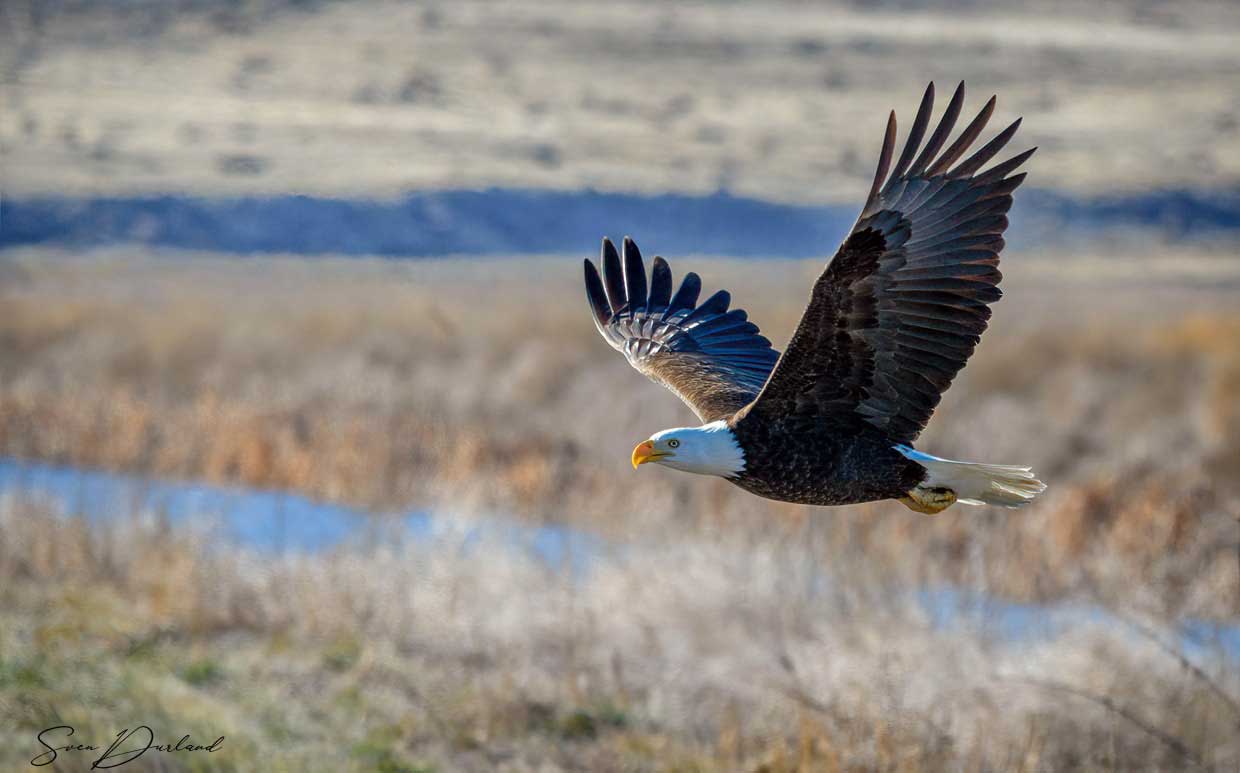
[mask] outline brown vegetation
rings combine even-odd
[[[144,512],[93,525],[10,495],[0,499],[0,693],[0,765],[16,770],[41,750],[33,738],[41,728],[69,723],[83,740],[108,739],[127,723],[146,722],[161,736],[226,739],[218,755],[147,755],[135,769],[339,771],[521,770],[864,771],[1229,770],[1240,754],[1240,672],[1226,654],[1207,648],[1188,662],[1166,647],[1177,635],[1160,623],[1077,620],[1055,638],[1004,639],[976,612],[946,629],[934,626],[876,563],[840,554],[832,566],[818,565],[822,541],[813,531],[666,539],[598,560],[579,578],[555,570],[510,545],[471,542],[449,533],[432,543],[335,550],[312,558],[260,556],[220,546]]]
[[[654,430],[691,421],[687,408],[634,372],[596,336],[583,307],[576,260],[391,262],[106,255],[83,259],[32,252],[10,254],[0,304],[0,454],[107,469],[287,489],[374,509],[418,507],[500,513],[577,525],[625,541],[651,535],[819,531],[826,564],[854,549],[904,583],[950,581],[1019,599],[1046,600],[1086,592],[1113,605],[1163,614],[1232,617],[1240,606],[1237,557],[1239,350],[1233,345],[1240,323],[1229,294],[1180,279],[1115,287],[1129,264],[1096,262],[1097,276],[1059,274],[1050,260],[1016,256],[992,330],[938,411],[919,447],[949,458],[1032,464],[1051,486],[1037,506],[1018,512],[958,506],[930,522],[887,504],[819,511],[760,500],[717,480],[627,468],[630,446]],[[680,260],[676,270],[699,269],[710,286],[728,286],[778,344],[796,321],[815,263]],[[1211,258],[1200,255],[1175,258],[1185,266]]]
[[[40,728],[67,722],[85,739],[108,739],[127,723],[227,741],[220,756],[150,759],[126,769],[421,772],[435,770],[917,771],[1234,770],[1240,759],[1240,674],[1235,657],[1208,643],[1186,655],[1178,635],[1185,619],[1240,619],[1240,267],[1232,249],[1150,244],[1148,234],[1113,234],[1105,255],[1004,253],[1005,293],[991,329],[917,445],[946,458],[1033,465],[1051,489],[1023,512],[957,507],[930,519],[888,503],[824,510],[765,502],[720,481],[627,465],[635,441],[693,418],[674,398],[633,371],[594,333],[580,288],[579,258],[405,261],[226,257],[120,248],[87,254],[30,247],[0,252],[0,455],[147,475],[284,489],[376,510],[432,508],[448,526],[492,513],[602,533],[616,548],[573,577],[512,548],[444,534],[429,543],[342,547],[314,555],[260,555],[206,538],[198,520],[172,529],[156,510],[89,522],[18,494],[0,497],[0,769],[27,766]],[[1096,2],[903,3],[898,11],[849,3],[356,2],[147,0],[125,3],[13,0],[0,4],[0,144],[4,196],[311,194],[347,198],[486,186],[739,194],[797,202],[857,202],[869,180],[883,115],[894,106],[906,116],[927,79],[969,82],[970,105],[998,93],[997,124],[1024,113],[1023,141],[1041,146],[1035,185],[1088,194],[1233,184],[1240,169],[1240,122],[1235,103],[1237,6],[1206,0],[1175,4]],[[708,288],[727,287],[779,346],[789,336],[819,263],[671,257],[674,271],[699,270]],[[1006,637],[983,609],[940,627],[912,594],[945,585],[1011,600],[1096,604],[1049,637]]]

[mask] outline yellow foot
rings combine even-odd
[[[900,502],[913,511],[925,514],[936,514],[948,508],[957,501],[956,495],[952,490],[945,488],[923,488],[919,486],[907,492],[906,496],[899,499]]]

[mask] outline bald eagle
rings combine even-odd
[[[584,266],[587,296],[598,331],[637,370],[671,390],[694,410],[703,425],[662,430],[635,446],[632,466],[653,462],[682,471],[720,476],[761,497],[813,505],[840,505],[894,498],[917,512],[937,513],[956,503],[1021,507],[1046,488],[1027,467],[969,463],[942,459],[912,448],[946,389],[974,351],[991,315],[989,305],[1000,298],[998,261],[1013,193],[1026,176],[1014,173],[1037,148],[980,171],[1016,134],[1019,118],[964,161],[957,163],[981,134],[994,109],[995,97],[944,151],[963,104],[964,84],[959,85],[936,129],[921,148],[934,103],[933,82],[925,92],[902,153],[892,166],[896,137],[896,113],[890,113],[873,183],[857,222],[814,285],[808,306],[782,356],[741,309],[729,310],[730,294],[722,289],[700,304],[701,279],[689,272],[675,292],[669,263],[656,256],[648,281],[638,246],[626,236],[620,255],[609,240],[602,241],[602,274],[588,258]]]

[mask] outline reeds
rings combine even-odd
[[[0,288],[0,447],[4,454],[148,474],[287,488],[374,508],[433,507],[448,522],[486,511],[598,531],[619,545],[578,578],[507,545],[434,542],[271,558],[213,542],[204,531],[172,529],[155,513],[125,513],[95,526],[19,498],[0,502],[0,703],[6,711],[2,759],[21,764],[38,728],[63,718],[85,735],[112,735],[127,717],[198,736],[223,733],[231,740],[216,768],[368,770],[489,769],[907,770],[1222,769],[1234,764],[1238,670],[1225,656],[1168,646],[1186,616],[1234,620],[1237,600],[1235,434],[1229,432],[1236,387],[1235,313],[1226,294],[1161,280],[1156,297],[1145,285],[1105,293],[1107,264],[1093,263],[1101,278],[1067,281],[1037,259],[1009,272],[1009,293],[973,362],[947,396],[920,446],[950,457],[1033,464],[1052,485],[1045,499],[1021,513],[955,508],[931,521],[882,504],[824,511],[757,500],[718,481],[627,469],[628,447],[647,432],[688,420],[675,398],[646,382],[594,335],[580,300],[575,261],[371,262],[100,255],[78,260],[43,252],[5,255],[13,281]],[[1048,640],[1010,641],[989,628],[985,614],[944,629],[909,594],[945,583],[1017,600],[1086,599],[1138,623],[1079,623]],[[688,261],[713,286],[729,286],[776,341],[794,325],[813,263]]]
[[[512,545],[444,533],[433,541],[339,550],[313,556],[258,556],[141,512],[92,525],[11,494],[0,500],[0,617],[0,705],[5,706],[0,762],[22,765],[37,749],[33,734],[53,724],[72,724],[84,738],[111,736],[126,723],[144,721],[162,733],[227,736],[223,754],[171,761],[179,769],[428,770],[557,769],[578,770],[1059,770],[1079,768],[1114,770],[1226,769],[1236,761],[1240,672],[1226,656],[1206,650],[1187,660],[1161,643],[1175,633],[1144,622],[1139,637],[1114,622],[1080,622],[1047,639],[1032,631],[1013,639],[993,629],[987,615],[969,615],[944,628],[873,565],[820,566],[812,541],[766,537],[687,538],[602,556],[583,574],[560,571]]]
[[[417,261],[160,258],[110,253],[83,260],[34,252],[9,254],[10,267],[28,278],[0,288],[0,454],[114,470],[285,489],[370,508],[444,508],[574,524],[623,541],[682,534],[814,532],[825,563],[856,552],[903,583],[951,582],[1026,601],[1064,598],[1086,589],[1109,603],[1174,616],[1230,617],[1240,608],[1237,550],[1239,351],[1234,345],[1238,320],[1227,290],[1201,289],[1191,277],[1112,288],[1115,276],[1131,276],[1124,262],[1082,258],[1069,265],[1015,255],[992,328],[941,406],[918,446],[949,458],[1033,465],[1051,487],[1037,506],[1017,513],[960,506],[929,522],[885,504],[817,511],[758,499],[719,481],[657,470],[634,473],[626,464],[631,445],[657,429],[693,421],[674,397],[646,381],[597,338],[582,304],[575,260]],[[710,287],[727,286],[777,343],[793,328],[816,268],[815,263],[677,260],[675,270],[699,269]],[[1210,256],[1168,258],[1188,265]]]

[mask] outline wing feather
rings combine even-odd
[[[671,315],[691,311],[695,308],[701,289],[701,279],[695,272],[689,272],[685,277],[672,300],[664,316],[665,320]]]
[[[934,159],[953,129],[958,118],[964,101],[964,84],[962,80],[958,85],[949,104],[934,133],[908,172],[910,176],[915,177],[920,176]]]
[[[949,176],[958,178],[971,176],[1003,148],[1014,135],[1021,123],[1021,119],[1018,118],[998,135],[973,155],[950,172]]]
[[[702,282],[696,274],[688,273],[673,296],[671,268],[663,258],[655,257],[648,284],[642,258],[636,244],[626,236],[620,255],[610,240],[604,239],[601,253],[602,275],[589,259],[583,264],[587,297],[597,328],[610,345],[623,353],[634,368],[673,391],[706,422],[729,417],[756,397],[779,356],[743,309],[730,309],[731,295],[722,289],[698,305]]]
[[[585,282],[588,300],[590,304],[596,326],[605,336],[605,330],[612,318],[612,311],[604,286],[597,269],[592,262],[586,260],[585,269]]]
[[[652,264],[651,283],[647,309],[652,312],[663,312],[668,308],[671,299],[673,283],[673,277],[668,263],[661,257],[656,256]],[[653,324],[653,316],[649,321]]]
[[[889,187],[900,182],[908,182],[904,177],[905,171],[912,160],[928,125],[933,106],[934,96],[934,85],[930,82],[925,91],[904,149],[891,174],[891,179],[888,184]]]
[[[985,128],[993,112],[996,102],[996,96],[992,96],[980,112],[953,144],[924,174],[931,177],[941,175],[964,154]]]
[[[1012,139],[1021,122],[1015,121],[961,163],[994,112],[993,96],[945,152],[939,153],[955,125],[963,104],[964,89],[961,83],[925,147],[918,151],[933,109],[933,84],[927,88],[901,155],[887,177],[896,134],[894,113],[889,118],[874,181],[857,223],[813,288],[811,299],[796,332],[758,397],[737,415],[736,421],[788,422],[819,421],[857,431],[881,431],[894,442],[911,443],[922,430],[943,394],[979,343],[990,316],[989,305],[1000,298],[998,260],[1014,192],[1026,175],[1013,173],[1032,155],[1032,149],[980,172]]]
[[[626,302],[626,294],[620,258],[613,244],[609,241],[603,241],[602,252],[603,279],[607,297],[612,314],[619,314]]]
[[[630,238],[625,237],[623,243],[623,271],[627,302],[631,311],[645,310],[647,305],[647,281],[641,254],[636,245]]]

